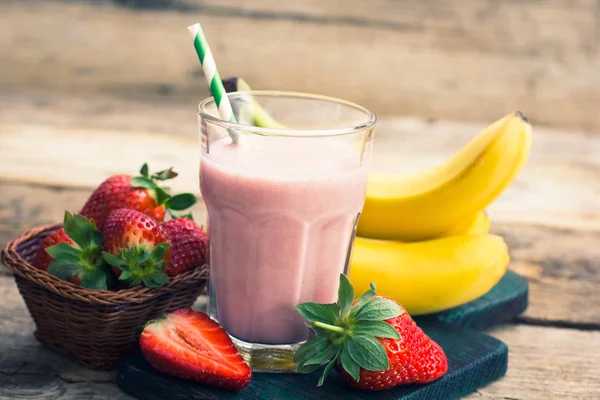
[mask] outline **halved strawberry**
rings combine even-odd
[[[177,173],[170,169],[150,175],[147,164],[144,164],[140,171],[140,176],[133,177],[125,174],[112,176],[100,184],[85,203],[80,214],[94,220],[99,230],[103,232],[106,218],[111,211],[121,208],[128,208],[137,210],[149,216],[158,221],[162,221],[167,210],[183,210],[192,206],[196,201],[196,197],[190,193],[185,193],[172,196],[163,188],[158,186],[157,181],[163,181],[176,177]]]
[[[153,367],[162,372],[173,376],[228,390],[241,390],[249,384],[252,376],[251,370],[238,353],[235,347],[225,330],[216,322],[209,318],[206,314],[187,308],[170,313],[163,319],[149,322],[143,329],[140,340],[141,349],[144,356]]]
[[[168,277],[163,271],[166,263],[170,257],[170,244],[162,227],[152,218],[136,210],[123,208],[112,211],[106,219],[103,237],[103,259],[112,266],[115,274],[121,281],[125,281],[130,286],[135,286],[143,283],[146,287],[158,287],[168,282]]]

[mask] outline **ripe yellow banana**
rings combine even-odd
[[[491,124],[455,155],[444,163],[429,170],[408,176],[394,174],[384,175],[370,173],[365,204],[358,226],[358,235],[371,238],[410,241],[426,240],[442,236],[485,208],[511,183],[527,160],[531,146],[531,126],[521,113],[515,112]]]
[[[471,216],[466,220],[444,233],[441,237],[457,236],[458,235],[469,234],[473,235],[480,234],[484,234],[488,233],[491,227],[491,222],[487,214],[483,211],[478,213]]]
[[[437,312],[458,306],[475,299],[486,293],[499,281],[506,271],[509,259],[507,246],[501,237],[489,233],[479,235],[463,235],[412,243],[375,240],[357,237],[354,244],[349,276],[357,294],[369,290],[369,283],[374,282],[377,286],[377,294],[392,297],[402,304],[412,316]]]

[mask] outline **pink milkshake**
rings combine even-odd
[[[275,130],[231,124],[218,120],[200,106],[200,117],[203,148],[200,166],[200,188],[208,210],[210,246],[210,312],[232,337],[250,348],[250,353],[276,347],[278,352],[265,355],[268,362],[280,356],[280,348],[293,346],[309,338],[310,332],[294,306],[303,302],[334,303],[337,298],[339,274],[345,272],[356,223],[364,204],[374,116],[364,109],[352,104],[312,95],[279,94],[273,103],[260,92],[247,92],[263,105],[268,105],[271,113],[288,126],[306,119],[310,129],[295,130]],[[253,369],[282,371],[281,364],[272,368],[263,362],[253,365],[254,354],[246,357]],[[228,128],[241,132],[240,142],[233,144],[227,133]],[[329,120],[324,128],[316,129],[324,120]],[[283,103],[281,110],[275,106]]]
[[[295,306],[302,302],[333,303],[337,298],[336,280],[343,271],[353,228],[364,203],[366,184],[366,167],[360,164],[360,156],[348,144],[330,140],[277,138],[266,140],[258,136],[247,136],[237,145],[230,145],[227,139],[211,144],[210,153],[201,158],[201,189],[209,214],[211,253],[211,278],[214,282],[217,319],[231,335],[247,342],[270,344],[288,344],[307,340],[309,332]]]

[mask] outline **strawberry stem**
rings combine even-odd
[[[329,331],[337,333],[343,334],[347,331],[344,328],[336,326],[321,322],[317,321],[313,321],[315,322],[312,322],[313,326]]]

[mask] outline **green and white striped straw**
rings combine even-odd
[[[231,122],[237,122],[226,92],[224,88],[211,51],[200,24],[196,23],[188,27],[194,41],[194,46],[201,64],[211,92],[214,98],[222,119]],[[234,144],[239,140],[239,133],[232,129],[228,129],[229,134]]]

